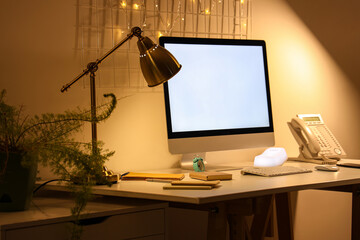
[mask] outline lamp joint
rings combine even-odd
[[[135,36],[139,38],[143,38],[142,37],[141,35],[142,31],[140,27],[134,27],[131,29],[131,33]]]
[[[90,62],[89,64],[88,62],[87,69],[90,71],[88,72],[95,73],[98,69],[98,63],[96,62]]]

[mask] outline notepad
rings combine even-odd
[[[143,173],[133,172],[129,172],[129,173],[123,176],[122,179],[123,180],[138,180],[155,179],[174,180],[180,180],[184,178],[184,174],[173,174],[155,173]]]
[[[170,183],[163,186],[163,189],[186,189],[191,190],[189,189],[200,190],[209,190],[215,187],[219,186],[220,181],[219,180],[215,181],[200,181],[197,180],[193,181],[173,181]]]
[[[232,178],[232,174],[228,173],[220,172],[190,172],[189,175],[191,178],[203,180],[209,181],[210,180],[231,180]]]
[[[337,164],[338,166],[351,167],[356,168],[360,168],[360,163],[346,162],[338,162]]]
[[[163,188],[164,189],[173,189],[190,190],[210,190],[214,187],[210,186],[194,185],[173,185],[169,183],[169,184],[164,185]]]
[[[220,182],[219,180],[213,181],[201,181],[197,180],[189,181],[181,180],[183,181],[172,181],[171,184],[174,185],[190,185],[195,186],[193,185],[200,186],[211,186],[213,187],[219,184]]]

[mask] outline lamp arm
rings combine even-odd
[[[134,36],[141,37],[141,34],[142,30],[138,27],[134,27],[130,30],[132,31],[121,41],[117,44],[100,58],[97,60],[96,61],[97,66],[99,64],[107,57],[111,54],[117,49]]]
[[[91,72],[96,72],[100,63],[111,54],[126,42],[132,38],[133,36],[137,36],[138,38],[142,38],[141,34],[142,30],[138,27],[133,27],[128,35],[111,49],[100,58],[93,62],[88,63],[87,68],[83,70],[84,71],[80,74],[70,82],[66,84],[61,88],[61,92],[63,92],[67,90],[71,86],[81,78]]]

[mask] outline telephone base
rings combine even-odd
[[[304,162],[313,163],[321,165],[336,165],[339,159],[332,159],[328,158],[324,159],[313,159],[305,158],[293,157],[289,157],[288,160],[293,161],[299,161]]]

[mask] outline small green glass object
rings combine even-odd
[[[195,172],[204,172],[205,170],[205,166],[202,158],[198,157],[195,157],[193,160],[193,168]]]

